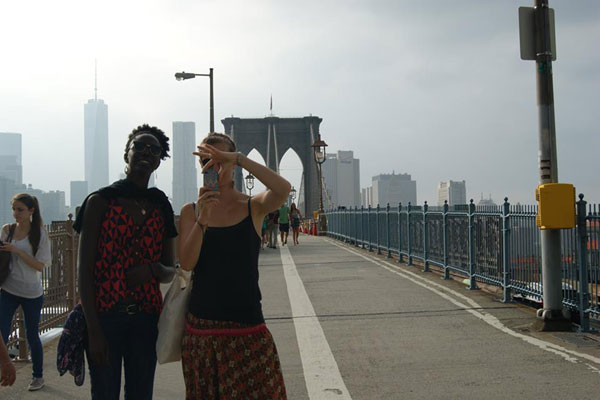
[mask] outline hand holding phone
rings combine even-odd
[[[219,174],[218,176],[218,171],[213,168],[207,170],[203,173],[204,175],[204,186],[208,188],[212,191],[214,191],[218,190],[218,180]]]

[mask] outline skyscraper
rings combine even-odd
[[[108,108],[104,101],[97,98],[97,87],[95,84],[95,94],[94,99],[90,99],[84,106],[84,121],[85,179],[88,183],[88,191],[91,192],[96,190],[101,187],[108,185],[109,181],[108,148]]]
[[[88,193],[88,185],[87,181],[70,181],[70,212],[76,215],[76,208],[80,206],[83,202]]]
[[[4,177],[12,181],[17,185],[22,185],[22,138],[20,133],[4,133],[0,132],[0,176]]]
[[[449,206],[452,206],[460,204],[467,204],[466,193],[466,181],[454,181],[451,180],[447,181],[438,183],[438,205],[442,206],[446,200]]]
[[[196,150],[195,127],[195,122],[187,122],[173,121],[173,207],[176,214],[179,214],[181,208],[185,203],[195,201],[198,196],[196,161],[195,156],[191,153]]]
[[[373,206],[379,205],[384,208],[388,203],[392,206],[397,206],[399,202],[404,206],[410,202],[413,206],[417,203],[416,185],[416,181],[411,180],[411,174],[380,174],[372,178],[372,196]]]
[[[325,182],[326,194],[327,199],[331,199],[332,204],[325,205],[325,207],[331,206],[335,207],[340,206],[352,207],[355,206],[360,206],[361,202],[360,181],[360,167],[359,160],[353,157],[353,151],[339,151],[336,153],[327,154],[327,159],[323,165],[323,177]]]

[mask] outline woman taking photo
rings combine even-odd
[[[213,133],[204,139],[197,153],[203,166],[203,172],[218,171],[218,188],[212,191],[207,185],[207,178],[196,203],[185,205],[181,211],[180,225],[179,258],[182,268],[193,271],[193,284],[182,347],[182,359],[187,399],[286,399],[285,387],[275,344],[264,322],[258,278],[258,259],[261,242],[261,227],[265,215],[279,207],[287,198],[291,188],[290,184],[275,172],[254,162],[236,151],[234,142],[226,135]],[[232,178],[235,166],[244,168],[262,182],[267,189],[251,198],[235,189]]]
[[[33,364],[33,376],[28,388],[31,391],[39,390],[44,386],[43,373],[43,350],[38,331],[43,301],[43,291],[41,277],[43,268],[51,263],[51,253],[48,235],[42,224],[42,219],[37,198],[25,193],[14,195],[11,201],[14,219],[16,223],[3,226],[0,237],[1,242],[0,251],[11,251],[10,272],[0,291],[0,327],[3,341],[7,343],[14,314],[20,304],[24,314],[27,339]],[[7,240],[10,235],[11,241]]]
[[[74,227],[80,233],[79,272],[79,289],[87,326],[88,344],[86,351],[90,370],[92,399],[118,399],[121,387],[121,369],[124,362],[125,386],[125,399],[152,399],[156,357],[157,322],[162,306],[162,297],[158,283],[170,281],[173,275],[173,239],[176,235],[172,208],[165,194],[157,188],[148,188],[148,182],[151,175],[168,155],[169,148],[168,139],[160,129],[145,124],[132,131],[128,138],[124,153],[126,178],[91,194],[82,205]]]

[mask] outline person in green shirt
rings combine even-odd
[[[279,216],[278,221],[281,239],[282,246],[287,244],[287,239],[289,232],[289,213],[290,211],[288,206],[285,202],[279,209]]]

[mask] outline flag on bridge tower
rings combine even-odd
[[[272,112],[272,95],[271,93],[270,100],[270,111],[271,115],[273,115]]]

